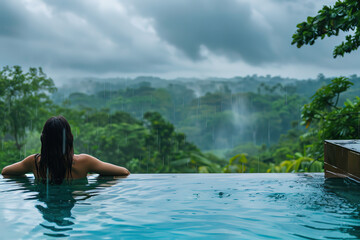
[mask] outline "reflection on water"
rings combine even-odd
[[[334,193],[338,195],[340,197],[345,199],[350,203],[354,205],[358,205],[360,202],[360,184],[354,181],[345,178],[341,179],[342,178],[336,178],[338,179],[332,178],[334,179],[325,179],[324,182],[324,186],[323,184],[324,190],[328,193]]]
[[[60,232],[56,235],[64,235],[60,233],[65,231],[72,230],[70,226],[74,224],[72,220],[71,210],[74,206],[76,201],[73,197],[72,193],[72,189],[69,187],[49,186],[49,189],[47,191],[47,187],[42,184],[37,184],[39,185],[36,190],[38,192],[36,197],[40,203],[45,203],[43,204],[37,204],[36,207],[42,215],[44,219],[50,223],[55,223],[55,226],[45,225],[47,224],[40,224],[45,228],[47,228],[55,232]]]
[[[324,189],[327,193],[331,194],[332,193],[338,197],[333,199],[340,199],[343,201],[336,206],[338,207],[334,207],[333,212],[341,213],[344,217],[345,223],[347,223],[347,218],[351,220],[352,224],[344,224],[343,226],[339,226],[339,231],[350,234],[350,235],[355,236],[355,239],[360,239],[360,184],[356,182],[352,181],[348,179],[326,179],[324,183]]]
[[[70,237],[66,232],[74,229],[73,228],[75,218],[71,212],[75,204],[79,204],[83,201],[99,194],[99,189],[115,185],[119,180],[112,177],[98,177],[89,182],[88,179],[84,179],[74,180],[68,183],[64,183],[61,185],[47,185],[36,181],[27,177],[21,177],[17,178],[8,178],[6,179],[8,183],[16,183],[24,192],[31,193],[31,197],[28,197],[23,200],[37,200],[36,208],[41,214],[44,220],[46,220],[45,223],[38,224],[50,232],[44,232],[44,235],[55,237]]]

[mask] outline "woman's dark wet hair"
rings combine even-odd
[[[73,136],[71,132],[71,128],[69,124],[66,119],[62,116],[55,116],[47,120],[43,128],[41,136],[41,151],[39,164],[37,164],[37,159],[35,160],[37,171],[38,178],[45,182],[47,179],[50,183],[61,184],[67,175],[68,181],[71,177],[71,172],[74,152],[73,147]]]

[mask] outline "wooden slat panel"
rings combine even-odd
[[[350,174],[355,175],[360,177],[360,153],[355,152],[351,151],[349,151],[348,154],[348,166],[347,170]]]
[[[339,145],[333,144],[325,141],[324,146],[324,166],[325,178],[343,178],[347,177],[356,181],[360,181],[360,153],[347,149]]]

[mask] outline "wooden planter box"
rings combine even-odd
[[[324,166],[325,178],[344,178],[346,177],[354,180],[360,183],[360,140],[326,140],[324,143]]]

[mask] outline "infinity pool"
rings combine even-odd
[[[325,181],[323,174],[133,174],[125,179],[99,179],[95,176],[90,176],[87,181],[76,181],[71,185],[51,186],[47,187],[41,184],[35,184],[33,176],[22,179],[0,179],[0,239],[33,239],[64,237],[68,239],[141,239],[145,238],[166,239],[341,239],[360,239],[360,186],[349,181],[340,180],[334,181]]]

